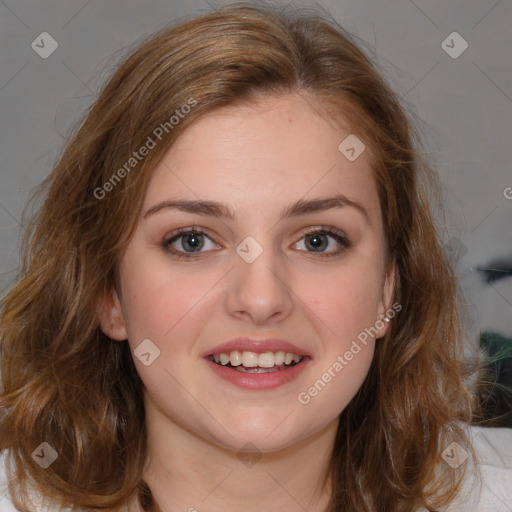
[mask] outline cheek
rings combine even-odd
[[[140,265],[128,261],[124,267],[125,285],[123,289],[126,297],[124,311],[127,324],[128,336],[132,349],[142,340],[148,338],[153,340],[162,350],[171,343],[182,325],[186,324],[191,327],[187,321],[200,311],[202,302],[209,289],[215,284],[211,276],[206,276],[200,273],[170,271],[161,266]]]
[[[163,404],[168,402],[170,395],[179,401],[183,399],[183,386],[192,392],[196,384],[190,381],[190,367],[196,340],[200,338],[203,322],[207,315],[205,308],[210,307],[206,296],[208,291],[215,283],[211,276],[200,276],[199,274],[156,271],[150,271],[146,268],[143,272],[128,272],[129,283],[126,287],[128,300],[125,306],[125,316],[127,323],[128,341],[138,373],[144,383],[145,387],[156,403]],[[150,352],[150,356],[145,359],[137,355]],[[179,414],[174,410],[173,415]]]
[[[377,272],[366,269],[366,272],[341,272],[335,276],[317,281],[314,297],[310,292],[311,318],[315,325],[322,343],[315,371],[307,384],[297,396],[297,401],[306,408],[304,412],[313,416],[320,414],[324,420],[334,418],[346,407],[356,394],[365,380],[373,359],[375,342],[371,335],[371,328],[377,320],[378,288]]]
[[[309,287],[304,287],[302,297],[310,296],[309,302],[311,308],[323,325],[322,331],[330,349],[342,348],[367,328],[374,326],[378,318],[378,308],[381,292],[381,283],[379,271],[369,266],[353,267],[347,267],[334,274],[317,275],[313,285]]]

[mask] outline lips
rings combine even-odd
[[[269,390],[290,383],[299,377],[312,360],[307,351],[291,343],[281,339],[258,339],[245,337],[247,338],[238,338],[212,348],[203,354],[204,360],[212,372],[225,381],[238,387],[253,390]]]

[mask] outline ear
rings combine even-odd
[[[113,287],[100,301],[98,308],[98,314],[101,330],[112,339],[120,341],[128,340],[125,318],[117,291]]]
[[[378,332],[376,339],[382,338],[388,331],[392,316],[387,314],[391,312],[395,315],[395,310],[392,306],[394,294],[395,286],[396,266],[395,262],[390,262],[386,271],[382,288],[382,293],[378,308],[378,318],[376,321],[376,328]],[[402,308],[400,307],[398,311]]]

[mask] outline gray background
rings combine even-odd
[[[315,6],[328,12],[344,27],[370,44],[377,62],[412,111],[421,118],[428,151],[437,163],[444,181],[447,217],[444,233],[469,301],[471,319],[475,329],[495,329],[512,337],[512,280],[507,278],[487,286],[474,268],[498,257],[511,259],[512,255],[512,199],[507,199],[505,190],[512,185],[512,70],[510,52],[512,48],[512,0],[322,0],[292,3],[296,6]],[[145,36],[174,19],[217,6],[223,2],[204,1],[38,0],[0,0],[0,241],[0,293],[12,285],[18,268],[18,245],[22,212],[31,191],[48,172],[55,161],[73,124],[96,97],[96,92],[125,52]],[[43,32],[48,32],[60,45],[52,55],[44,60],[30,45]],[[468,42],[468,48],[457,58],[451,58],[441,44],[455,30]],[[457,39],[446,41],[456,51],[461,47]]]

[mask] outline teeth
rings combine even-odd
[[[238,366],[242,364],[242,354],[238,351],[232,351],[228,359],[232,366]]]
[[[281,371],[279,367],[265,368],[255,367],[257,368],[245,368],[244,366],[240,366],[235,368],[235,370],[245,373],[269,373]]]
[[[254,352],[250,352],[244,351],[242,354],[242,363],[244,367],[252,368],[253,367],[257,367],[258,365],[258,354]]]
[[[264,352],[266,353],[261,353],[258,358],[258,366],[262,368],[271,368],[274,366],[275,360],[274,353],[272,352]]]
[[[285,352],[283,351],[279,351],[275,353],[275,364],[277,365],[281,365],[284,363],[285,357]]]
[[[282,351],[258,353],[249,351],[231,351],[229,354],[225,353],[215,354],[209,358],[224,366],[230,364],[235,367],[240,366],[247,368],[256,368],[269,369],[275,367],[273,366],[289,365],[293,362],[298,363],[304,358],[299,355]]]

